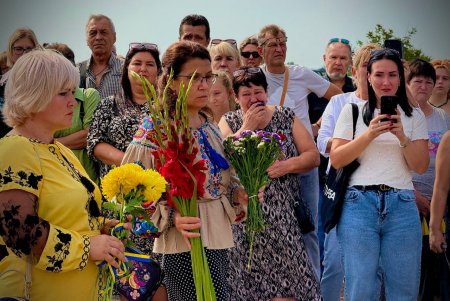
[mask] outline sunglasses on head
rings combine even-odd
[[[385,48],[381,49],[375,50],[371,52],[371,57],[375,57],[387,55],[395,55],[399,57],[400,59],[400,54],[397,50],[390,48]]]
[[[243,68],[239,69],[234,72],[233,71],[233,76],[236,77],[245,74],[256,74],[262,72],[261,68],[259,67],[251,67],[247,68]]]
[[[242,57],[247,58],[247,59],[251,57],[250,56],[255,59],[260,57],[259,53],[256,51],[243,51],[240,53]]]
[[[129,44],[129,51],[134,49],[141,50],[158,50],[158,46],[156,44],[152,43],[145,43],[133,42]]]
[[[331,38],[328,43],[328,45],[332,43],[336,43],[338,42],[348,45],[350,44],[350,41],[348,39],[342,38]]]
[[[236,47],[237,43],[238,42],[234,39],[223,39],[225,40],[219,39],[212,39],[211,41],[211,45],[216,45],[221,43],[222,42],[226,42]]]

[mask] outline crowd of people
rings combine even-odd
[[[450,300],[449,232],[446,228],[450,221],[447,211],[450,186],[450,59],[404,61],[397,51],[371,42],[354,51],[346,38],[331,38],[325,44],[324,67],[317,70],[285,63],[288,40],[286,31],[277,25],[268,25],[239,43],[233,39],[210,38],[210,24],[203,15],[187,15],[180,23],[178,39],[163,52],[154,42],[130,42],[126,56],[115,52],[116,32],[112,19],[104,15],[90,15],[86,24],[86,40],[91,52],[91,57],[77,64],[70,46],[60,43],[40,43],[31,28],[19,28],[12,35],[1,61],[0,104],[0,301],[12,297],[32,300],[99,300],[105,282],[96,262],[104,261],[118,268],[118,260],[125,261],[125,246],[110,231],[118,222],[102,211],[101,180],[113,167],[135,161],[147,168],[155,168],[153,131],[158,122],[151,119],[149,103],[142,82],[135,77],[134,72],[146,79],[161,94],[165,91],[169,116],[173,116],[180,87],[193,83],[186,100],[189,125],[198,152],[195,159],[206,162],[204,193],[198,200],[198,217],[181,216],[164,198],[157,201],[149,217],[161,234],[155,238],[132,236],[140,252],[154,257],[162,267],[164,277],[159,287],[145,296],[146,300],[197,300],[191,263],[189,238],[200,237],[205,251],[217,300],[340,300],[342,287],[346,301],[375,300]],[[254,240],[251,253],[245,230],[245,216],[249,197],[231,165],[227,162],[222,140],[229,135],[238,135],[249,130],[275,132],[283,137],[283,159],[275,161],[266,171],[272,181],[257,193],[266,227]],[[336,227],[325,234],[320,217],[323,190],[329,167],[341,168],[355,160],[359,162],[346,191],[341,216]],[[310,220],[314,231],[302,231],[295,208],[298,201]],[[385,99],[395,100],[395,113],[385,114],[380,110]],[[356,104],[358,116],[353,128],[352,104]],[[246,267],[250,251],[253,266]],[[132,233],[130,222],[123,226]]]

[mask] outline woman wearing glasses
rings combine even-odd
[[[258,41],[256,37],[252,36],[248,37],[241,42],[239,46],[241,62],[242,62],[242,66],[253,67],[257,67],[263,63],[263,59],[261,55],[259,54],[258,49]]]
[[[220,70],[228,73],[230,77],[232,76],[234,71],[238,69],[241,65],[239,53],[237,49],[237,44],[236,40],[232,39],[220,40],[222,39],[212,39],[208,49],[210,53],[212,61],[211,63],[212,69],[215,72]]]
[[[172,69],[174,73],[167,100],[169,111],[174,112],[180,84],[188,85],[190,78],[194,75],[193,82],[187,100],[187,113],[192,134],[195,139],[195,146],[199,149],[196,160],[205,160],[206,166],[204,186],[205,193],[197,202],[199,217],[181,217],[173,208],[167,207],[167,200],[159,200],[156,205],[156,211],[150,218],[161,232],[161,236],[155,240],[154,253],[163,254],[162,263],[169,300],[174,301],[184,300],[188,301],[197,300],[193,278],[188,238],[200,236],[205,250],[217,300],[230,300],[230,287],[227,280],[229,259],[228,250],[234,246],[231,224],[235,222],[240,209],[240,203],[247,202],[248,196],[233,178],[232,170],[224,158],[221,133],[207,108],[209,92],[215,77],[212,71],[210,55],[206,48],[197,43],[185,41],[172,44],[166,51],[162,59],[163,71],[160,81],[160,92],[165,86]],[[154,168],[154,158],[152,154],[157,147],[152,140],[153,132],[153,120],[146,116],[125,154],[124,163],[140,161],[146,168]],[[201,228],[201,235],[190,231]]]
[[[34,32],[28,28],[17,28],[9,38],[7,53],[7,66],[10,70],[18,59],[20,57],[24,54],[29,52],[37,46],[38,42]],[[4,100],[4,92],[7,80],[9,76],[9,72],[5,72],[7,73],[2,74],[0,81],[0,138],[4,136],[10,129],[3,121],[3,119],[1,111],[3,106]]]
[[[154,85],[156,85],[158,75],[161,71],[161,63],[159,57],[159,52],[157,46],[151,43],[131,43],[125,59],[122,75],[122,91],[117,94],[104,99],[100,102],[93,116],[88,135],[87,148],[89,155],[100,163],[100,176],[104,177],[113,166],[119,166],[123,158],[125,150],[132,139],[134,134],[138,128],[139,122],[143,117],[149,114],[148,104],[140,82],[131,75],[133,71],[145,77]]]
[[[306,172],[319,165],[319,154],[310,135],[291,109],[267,105],[267,83],[265,75],[259,67],[254,68],[242,67],[234,73],[233,87],[240,109],[234,112],[229,112],[221,119],[219,126],[224,136],[234,135],[246,130],[262,130],[279,133],[284,136],[283,147],[284,160],[276,161],[267,171],[271,181],[264,191],[262,206],[264,221],[268,226],[263,232],[255,236],[253,248],[252,266],[250,272],[246,267],[249,249],[244,224],[237,224],[232,227],[236,246],[231,252],[230,261],[231,268],[230,275],[230,283],[233,288],[231,300],[321,300],[319,288],[306,252],[300,228],[294,212],[294,202],[298,200],[299,192],[298,173]]]
[[[421,224],[413,190],[412,171],[419,173],[425,172],[429,163],[427,126],[424,114],[410,106],[406,93],[403,64],[397,53],[390,49],[380,49],[372,52],[367,65],[368,77],[368,102],[357,103],[359,110],[354,139],[353,140],[352,107],[348,104],[342,109],[335,128],[330,155],[331,164],[337,169],[345,166],[356,159],[361,164],[353,174],[345,196],[341,218],[337,226],[337,236],[342,250],[345,276],[345,300],[379,300],[379,289],[377,279],[377,272],[381,263],[384,274],[385,294],[387,300],[417,300],[418,293],[422,237]],[[392,101],[397,97],[395,115],[380,114],[380,109],[384,100],[382,96],[393,96],[387,100]]]

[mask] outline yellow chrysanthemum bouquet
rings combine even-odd
[[[138,217],[143,220],[151,223],[146,210],[154,202],[161,198],[162,194],[166,191],[167,183],[163,176],[156,171],[149,169],[145,170],[140,165],[133,163],[128,163],[110,170],[106,176],[101,181],[103,194],[109,202],[103,203],[103,209],[109,211],[120,222],[111,230],[111,234],[124,241],[126,247],[134,248],[134,244],[128,237],[127,231],[123,228],[123,224],[127,221],[128,216]],[[103,292],[103,300],[112,300],[112,295],[114,284],[118,278],[128,274],[129,269],[126,263],[119,262],[120,269],[116,270],[107,264],[101,265],[107,270],[106,275],[106,286]]]

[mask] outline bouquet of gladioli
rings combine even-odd
[[[187,111],[187,98],[192,82],[192,77],[187,88],[181,83],[174,115],[171,114],[165,100],[168,88],[172,82],[173,72],[169,76],[162,98],[158,97],[155,88],[144,78],[133,72],[133,76],[141,81],[144,92],[149,102],[150,114],[153,124],[153,131],[146,136],[156,144],[157,148],[153,153],[156,168],[165,178],[169,184],[169,192],[167,196],[168,205],[174,207],[183,216],[197,217],[197,198],[204,195],[204,182],[206,178],[204,171],[207,170],[204,160],[195,161],[199,150],[194,146],[195,140],[190,129]],[[190,238],[191,246],[191,261],[197,300],[215,301],[216,297],[205,252],[200,237]]]
[[[134,219],[138,217],[150,223],[146,210],[153,202],[161,198],[163,192],[165,192],[167,187],[167,182],[159,173],[151,169],[145,170],[139,165],[134,163],[128,163],[110,170],[106,176],[101,181],[103,194],[109,202],[103,203],[103,209],[109,210],[120,222],[111,230],[111,234],[124,241],[126,247],[133,247],[132,241],[128,239],[126,231],[123,227],[128,215],[132,215]],[[103,262],[99,264],[105,269],[106,283],[102,296],[103,300],[108,301],[112,300],[112,294],[114,285],[117,279],[127,274],[130,270],[125,263],[119,262],[120,269],[116,270],[110,265]]]
[[[282,157],[282,148],[281,137],[275,133],[263,131],[244,131],[238,136],[229,136],[223,141],[225,153],[235,169],[241,183],[249,196],[249,201],[247,211],[247,218],[245,222],[245,229],[249,243],[250,250],[248,262],[248,269],[250,269],[253,246],[254,235],[266,229],[262,213],[261,205],[258,200],[257,196],[259,188],[268,184],[270,180],[266,170],[274,161]]]

